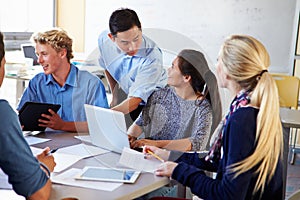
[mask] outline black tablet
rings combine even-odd
[[[42,118],[41,115],[44,114],[50,115],[50,113],[48,111],[49,108],[55,112],[57,112],[61,106],[62,105],[54,104],[42,103],[30,102],[26,102],[19,111],[19,116],[20,124],[24,126],[23,129],[23,131],[44,131],[45,129],[45,127],[41,127],[37,125],[39,124],[38,120]]]

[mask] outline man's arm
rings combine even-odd
[[[127,114],[136,109],[142,101],[142,99],[138,97],[129,97],[118,105],[113,107],[113,108],[110,109],[114,110],[119,111],[125,114]]]
[[[88,125],[86,121],[81,121],[83,122],[65,122],[63,128],[61,130],[69,132],[83,132],[87,133],[89,131],[88,129]]]
[[[38,199],[48,199],[50,195],[51,189],[51,182],[49,178],[46,178],[50,175],[49,171],[46,172],[42,171],[41,166],[33,155],[22,133],[18,119],[17,115],[9,105],[7,101],[0,100],[0,122],[1,120],[0,143],[1,156],[0,163],[1,169],[9,176],[9,180],[17,194],[21,195],[29,199],[37,200]],[[46,152],[50,150],[48,147],[43,153],[43,160],[45,164],[50,171],[53,171],[55,164],[54,159],[52,155],[48,156]],[[16,149],[23,149],[20,151],[16,151]]]
[[[28,199],[31,200],[47,200],[50,196],[51,188],[51,184],[52,186],[50,179],[49,179],[45,185],[40,189],[30,196],[26,198]]]
[[[56,113],[52,110],[50,109],[48,110],[51,115],[42,114],[41,116],[44,118],[46,118],[46,120],[42,119],[39,119],[39,126],[44,127],[48,127],[55,130],[60,130],[70,132],[88,132],[88,126],[86,121],[76,122],[67,122],[61,119],[61,117]]]
[[[109,84],[109,86],[112,92],[113,92],[113,91],[115,87],[117,82],[115,80],[107,70],[105,70],[105,74]]]
[[[118,100],[118,95],[114,95],[116,94],[114,93],[118,91],[115,91],[115,88],[117,84],[116,80],[115,80],[107,70],[105,70],[105,74],[108,81],[109,86],[111,91],[112,96],[112,100],[113,101],[109,102],[111,107],[115,106],[116,104],[117,106]]]

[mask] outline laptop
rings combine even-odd
[[[88,124],[89,132],[92,144],[105,149],[119,153],[122,153],[123,148],[126,147],[130,148],[129,146],[129,142],[127,134],[127,130],[125,120],[124,114],[122,112],[116,111],[109,109],[95,106],[86,104],[84,106]]]
[[[38,60],[38,58],[35,52],[35,47],[31,44],[23,44],[22,43],[21,48],[24,54],[25,58],[32,58],[33,60],[33,65],[39,65]]]

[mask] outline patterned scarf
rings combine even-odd
[[[225,127],[227,122],[230,117],[237,109],[250,103],[249,91],[241,90],[237,95],[232,102],[230,106],[230,110],[229,111],[225,118],[220,122],[223,123],[222,127],[219,131],[218,135],[214,138],[214,141],[208,154],[205,158],[206,161],[209,161],[213,163],[221,159],[221,155],[222,139],[224,132]]]

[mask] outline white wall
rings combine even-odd
[[[39,31],[41,29],[52,27],[54,18],[53,14],[54,12],[54,0],[1,0],[0,13],[0,30],[4,32],[4,31],[9,32]]]
[[[86,0],[86,27],[85,50],[87,53],[93,50],[97,45],[97,36],[103,30],[108,28],[108,21],[111,13],[116,9],[122,7],[126,7],[134,9],[140,18],[143,28],[157,28],[170,30],[186,36],[201,46],[213,64],[215,62],[219,48],[225,37],[231,34],[249,34],[257,38],[263,42],[271,55],[271,71],[290,73],[292,68],[294,48],[293,40],[295,40],[295,10],[297,0],[226,0],[222,1],[218,0],[162,0],[116,0],[112,1],[98,0]],[[170,43],[175,42],[179,41],[170,41]]]

